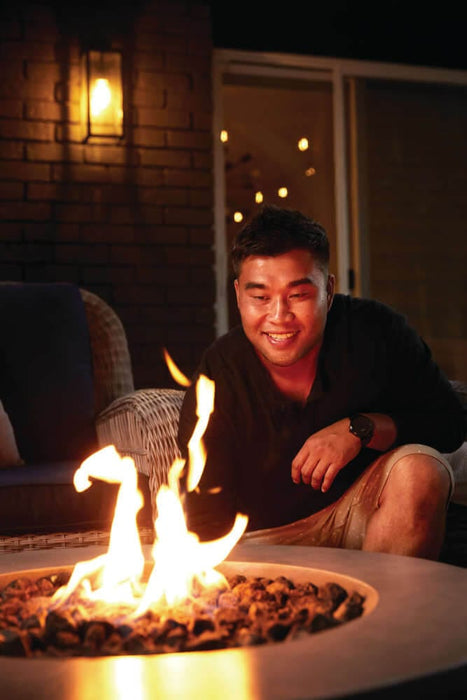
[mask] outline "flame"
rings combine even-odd
[[[196,413],[198,420],[192,435],[188,443],[189,463],[189,469],[187,479],[187,487],[188,491],[193,491],[198,484],[204,469],[206,458],[206,453],[202,439],[208,423],[210,415],[214,409],[214,403],[215,387],[214,382],[203,375],[200,375],[196,387],[197,406]]]
[[[58,590],[55,600],[62,602],[68,598],[82,582],[86,589],[89,597],[110,602],[127,602],[133,599],[133,591],[137,589],[143,572],[144,560],[137,524],[136,516],[143,503],[142,495],[137,488],[137,472],[132,459],[128,457],[120,457],[113,445],[103,448],[86,459],[75,473],[74,484],[77,491],[82,492],[91,486],[93,478],[120,484],[110,535],[108,552],[90,561],[79,562],[75,567],[67,586]],[[94,591],[88,577],[96,573],[99,585]]]
[[[248,519],[245,515],[237,514],[233,527],[224,537],[208,542],[200,542],[198,536],[187,529],[179,488],[180,478],[185,466],[184,460],[176,459],[169,471],[168,483],[161,486],[156,498],[158,516],[155,522],[155,540],[152,548],[153,568],[147,584],[142,583],[144,560],[136,519],[143,501],[137,486],[137,471],[131,457],[121,457],[113,445],[108,445],[84,460],[74,476],[75,489],[82,491],[90,487],[94,478],[120,484],[107,553],[89,561],[82,561],[77,564],[67,585],[59,589],[53,597],[52,608],[65,604],[73,597],[112,604],[130,606],[130,615],[137,616],[154,607],[171,607],[194,597],[198,591],[210,587],[227,588],[227,581],[214,567],[223,561],[245,531]],[[195,489],[203,472],[206,456],[202,439],[214,406],[215,383],[201,374],[196,386],[198,420],[189,443],[190,468],[187,477],[187,490]]]
[[[172,377],[176,382],[182,386],[186,386],[187,387],[191,385],[190,381],[181,371],[174,362],[165,347],[163,350],[164,358],[166,362],[167,366]]]
[[[188,599],[197,583],[203,588],[213,586],[226,588],[225,578],[213,568],[224,560],[245,530],[248,518],[238,513],[233,527],[227,535],[211,542],[201,543],[197,535],[187,530],[178,487],[178,478],[184,466],[184,460],[176,460],[172,466],[169,475],[169,485],[161,485],[156,498],[158,516],[156,523],[156,539],[152,550],[152,554],[155,564],[138,612],[143,612],[155,601],[172,606]]]
[[[215,394],[214,382],[202,374],[198,380],[196,387],[197,405],[196,413],[198,420],[191,438],[188,444],[189,460],[189,467],[187,479],[187,487],[188,491],[192,491],[197,487],[203,471],[206,459],[205,449],[201,439],[206,429],[210,415],[213,411],[214,407],[214,392]],[[174,362],[165,347],[163,350],[164,357],[171,375],[176,382],[183,386],[190,386],[191,382],[180,370]]]

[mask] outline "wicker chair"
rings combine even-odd
[[[151,501],[155,502],[155,493],[172,460],[175,448],[175,433],[179,407],[183,392],[166,389],[135,391],[128,343],[123,325],[114,310],[98,296],[84,289],[79,289],[84,306],[91,348],[96,436],[96,448],[113,443],[122,453],[133,457],[139,472],[139,485],[145,497],[146,505],[141,519],[142,527],[152,529]],[[5,499],[12,504],[4,514],[0,540],[0,550],[8,550],[54,546],[74,546],[106,541],[108,536],[107,518],[96,504],[96,525],[91,525],[86,533],[79,524],[75,528],[71,509],[69,519],[70,525],[60,530],[41,527],[43,506],[39,504],[37,510],[29,521],[27,517],[23,520],[15,508],[15,495],[20,488],[25,493],[24,485],[5,486]],[[52,490],[59,487],[43,485],[44,493],[49,494],[52,503]],[[11,470],[27,476],[26,468],[12,466]],[[128,411],[126,421],[121,411]],[[14,281],[0,284],[22,284]],[[8,468],[2,472],[6,480]],[[71,484],[68,489],[74,490]]]
[[[146,498],[150,493],[152,512],[156,516],[155,498],[161,484],[166,482],[170,466],[179,453],[176,439],[179,417],[184,391],[167,388],[151,388],[134,390],[130,356],[124,328],[114,311],[97,296],[85,290],[80,290],[84,302],[90,333],[96,391],[95,399],[96,411],[96,430],[99,447],[113,444],[121,455],[131,456],[139,473],[147,477],[149,490],[144,489]],[[145,484],[145,480],[140,480],[140,486]]]
[[[113,444],[121,455],[131,456],[139,473],[147,477],[153,511],[155,515],[155,498],[161,484],[166,482],[170,466],[179,453],[176,440],[178,422],[184,391],[167,388],[151,388],[135,390],[126,335],[122,323],[116,314],[102,299],[88,291],[81,289],[89,328],[93,361],[95,389],[96,428],[99,447]]]
[[[140,389],[115,401],[98,416],[96,426],[100,446],[114,444],[120,454],[132,457],[139,472],[148,478],[153,515],[156,515],[156,496],[161,484],[166,483],[169,469],[175,458],[180,456],[176,439],[179,415],[184,394],[183,390],[164,388]]]
[[[115,399],[135,391],[129,350],[126,335],[122,323],[113,309],[98,296],[84,289],[79,290],[84,303],[89,332],[93,365],[95,400],[95,410],[96,416]]]
[[[153,519],[157,515],[156,496],[161,484],[167,482],[168,471],[175,458],[180,456],[176,440],[179,415],[185,391],[168,388],[149,388],[134,390],[130,358],[125,331],[115,312],[98,297],[85,290],[81,290],[85,306],[90,332],[96,387],[96,430],[99,447],[113,444],[121,455],[131,456],[140,475],[147,478],[148,489],[144,488],[146,479],[139,479],[145,496],[150,499]]]

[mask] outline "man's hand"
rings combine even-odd
[[[310,436],[297,454],[292,463],[291,475],[294,482],[309,484],[315,489],[320,489],[323,493],[330,488],[338,472],[358,455],[361,449],[361,443],[358,437],[349,432],[350,418],[344,418]],[[385,451],[391,448],[396,440],[397,432],[396,426],[392,418],[388,415],[376,413],[366,413],[373,421],[375,425],[375,432],[368,446],[379,451]]]
[[[359,454],[361,447],[360,440],[349,432],[349,419],[345,418],[315,433],[308,438],[292,462],[291,474],[293,482],[309,484],[315,489],[325,492],[330,488],[338,472]]]

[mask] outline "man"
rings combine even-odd
[[[328,273],[329,247],[325,229],[299,212],[267,206],[237,235],[232,251],[236,296],[242,324],[217,340],[203,355],[198,371],[215,381],[215,405],[204,438],[208,458],[198,489],[186,495],[185,504],[189,528],[205,539],[219,537],[231,528],[237,511],[249,517],[247,538],[255,541],[333,546],[396,553],[436,559],[442,547],[446,507],[453,487],[452,471],[441,454],[455,450],[464,440],[465,428],[461,406],[449,383],[431,357],[429,349],[399,314],[379,302],[334,294],[334,276]],[[187,458],[187,445],[196,422],[195,381],[186,393],[179,426],[179,442],[183,457]]]

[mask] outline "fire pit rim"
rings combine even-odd
[[[467,608],[463,605],[467,581],[467,570],[451,565],[392,555],[296,546],[239,544],[226,560],[261,561],[293,566],[326,569],[362,580],[378,590],[379,602],[371,615],[364,616],[327,634],[310,635],[308,641],[205,652],[196,652],[140,657],[78,658],[67,660],[57,675],[57,664],[62,660],[44,659],[31,660],[8,658],[0,659],[2,687],[14,694],[20,686],[23,698],[38,697],[38,687],[46,687],[49,700],[68,697],[70,684],[85,676],[90,668],[101,676],[102,698],[109,697],[117,674],[128,668],[138,668],[142,678],[154,685],[177,669],[177,688],[186,700],[200,697],[200,683],[204,683],[202,694],[240,699],[290,700],[294,698],[327,698],[388,687],[396,683],[413,681],[436,673],[467,669],[467,644],[464,636],[467,625]],[[50,562],[53,569],[59,562],[67,564],[102,553],[101,546],[75,550],[52,550],[6,554],[0,557],[0,572],[40,568],[39,563]],[[212,674],[212,653],[216,655],[215,666],[237,662],[251,669],[255,683],[247,694],[235,693],[235,687],[226,688],[225,676]],[[435,596],[441,587],[445,594],[440,600]],[[430,639],[430,644],[421,644],[420,639]]]

